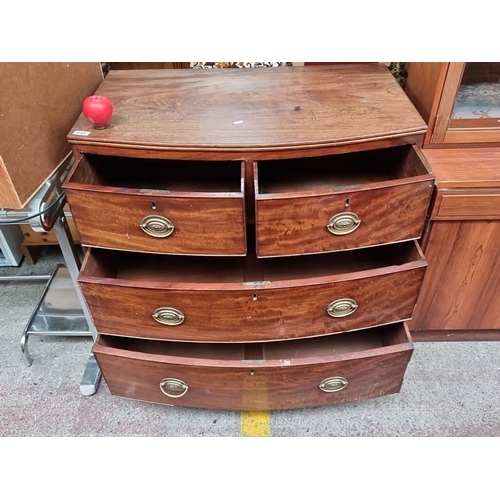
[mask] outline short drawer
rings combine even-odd
[[[317,253],[373,246],[419,238],[423,230],[425,218],[434,184],[434,177],[429,171],[424,158],[418,148],[412,145],[377,150],[321,157],[281,161],[263,161],[254,163],[254,185],[256,201],[256,235],[258,256],[263,257]]]
[[[406,320],[412,316],[427,264],[417,244],[412,241],[384,247],[357,250],[340,254],[260,259],[250,256],[245,259],[148,255],[93,249],[88,250],[79,278],[80,283],[98,331],[102,333],[165,340],[201,342],[251,342],[301,338],[355,330]]]
[[[398,324],[364,331],[313,339],[257,344],[201,345],[185,343],[159,342],[101,335],[94,347],[94,353],[112,395],[156,403],[201,408],[235,410],[274,410],[332,405],[382,396],[399,392],[402,385],[405,371],[412,355],[413,345],[406,324]]]
[[[471,220],[500,219],[500,190],[496,189],[486,189],[478,188],[476,189],[443,189],[438,191],[435,206],[436,204],[435,214],[432,218],[436,220]]]
[[[204,255],[246,255],[246,237],[244,205],[244,165],[240,162],[228,162],[155,160],[94,155],[85,155],[77,162],[64,185],[68,200],[82,243],[88,246],[156,253]]]

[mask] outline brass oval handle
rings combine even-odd
[[[343,212],[335,215],[330,219],[327,225],[327,229],[334,235],[345,235],[351,233],[357,229],[361,223],[361,219],[355,213],[351,212]]]
[[[327,308],[327,313],[332,317],[336,318],[345,317],[355,312],[358,307],[357,302],[353,299],[347,298],[342,298],[334,301],[329,304]]]
[[[177,309],[170,307],[160,307],[155,310],[152,315],[153,319],[159,323],[164,325],[171,326],[175,326],[179,325],[184,322],[185,317],[183,313]]]
[[[185,382],[179,379],[173,378],[165,378],[161,380],[159,385],[162,392],[167,396],[171,398],[179,398],[185,395],[189,387]]]
[[[323,391],[328,393],[337,392],[343,390],[348,384],[348,380],[343,377],[337,376],[327,378],[320,382],[319,389]]]
[[[166,218],[161,216],[155,215],[149,215],[144,217],[139,227],[147,234],[153,237],[160,238],[164,238],[170,236],[173,232],[175,228],[173,224]]]

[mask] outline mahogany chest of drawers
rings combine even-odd
[[[97,92],[112,100],[115,111],[108,128],[96,131],[81,115],[68,136],[77,161],[64,186],[86,254],[79,281],[99,334],[93,351],[113,395],[164,404],[238,410],[267,410],[336,404],[399,392],[414,347],[405,322],[412,317],[427,266],[419,244],[435,179],[418,147],[427,127],[385,66],[347,65],[208,71],[191,70],[111,71]]]

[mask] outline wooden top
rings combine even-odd
[[[436,177],[436,183],[439,188],[493,188],[500,187],[500,148],[484,148],[445,148],[439,149],[429,148],[422,151]]]
[[[202,70],[196,69],[111,71],[96,93],[107,96],[114,104],[114,112],[109,127],[96,131],[82,114],[68,135],[68,140],[73,144],[101,146],[126,146],[140,149],[240,152],[322,147],[363,143],[372,140],[382,140],[425,134],[426,125],[404,92],[384,65],[371,64],[244,69]],[[91,132],[88,136],[73,135],[75,130]]]

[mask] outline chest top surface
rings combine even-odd
[[[145,70],[111,71],[96,93],[107,97],[113,102],[114,112],[107,129],[95,130],[82,114],[68,134],[68,141],[73,144],[101,146],[123,146],[163,150],[180,149],[195,151],[253,151],[279,149],[289,149],[356,144],[372,140],[389,139],[425,133],[426,125],[388,69],[381,65],[345,65],[213,70]],[[75,131],[91,132],[86,136],[74,135]]]

